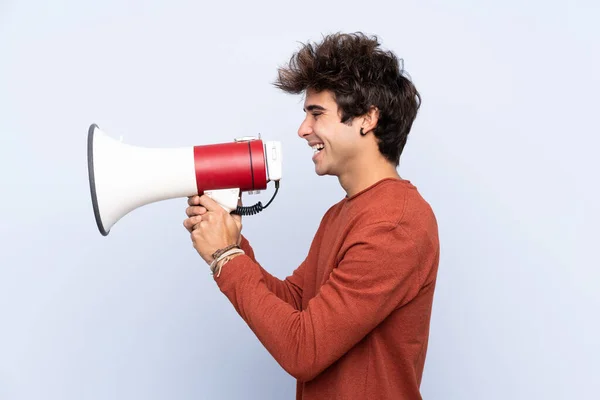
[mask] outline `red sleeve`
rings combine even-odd
[[[285,370],[299,380],[306,381],[313,378],[339,358],[364,337],[396,308],[410,300],[419,290],[419,259],[417,247],[401,226],[379,223],[367,227],[347,238],[341,260],[326,282],[304,310],[300,311],[278,298],[269,288],[267,282],[258,265],[245,255],[238,256],[225,265],[219,277],[214,279],[219,287],[268,351]]]
[[[304,262],[294,271],[292,275],[283,280],[280,279],[272,275],[261,266],[256,259],[253,249],[246,238],[242,234],[242,239],[240,243],[241,248],[256,265],[259,269],[263,276],[265,284],[269,290],[276,294],[281,299],[294,307],[295,309],[300,310],[302,303],[302,290],[304,279],[303,272]]]

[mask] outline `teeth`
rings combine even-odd
[[[311,146],[314,151],[317,152],[325,147],[324,146],[323,144],[315,144],[317,145]]]

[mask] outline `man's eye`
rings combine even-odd
[[[323,114],[321,113],[312,113],[313,117],[316,118],[321,115]]]

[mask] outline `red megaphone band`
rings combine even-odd
[[[267,184],[267,174],[266,170],[264,148],[262,140],[249,140],[251,141],[194,146],[194,154],[196,181],[198,193],[202,194],[205,190],[212,190],[234,188],[240,188],[241,191],[264,190]]]

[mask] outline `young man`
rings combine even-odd
[[[297,135],[316,151],[313,158],[317,175],[336,175],[347,195],[330,208],[324,216],[304,261],[284,281],[274,277],[259,265],[248,241],[241,233],[241,218],[229,214],[207,196],[189,198],[184,225],[190,232],[195,249],[211,267],[217,285],[269,352],[285,370],[297,379],[297,399],[421,399],[420,386],[428,342],[430,318],[439,258],[438,228],[435,217],[429,205],[410,182],[400,177],[397,171],[400,156],[420,104],[420,94],[406,77],[393,53],[381,50],[377,39],[359,33],[329,35],[317,44],[307,44],[293,56],[287,68],[280,69],[276,86],[289,93],[305,93],[305,116]],[[228,255],[212,257],[214,252],[232,249]]]

